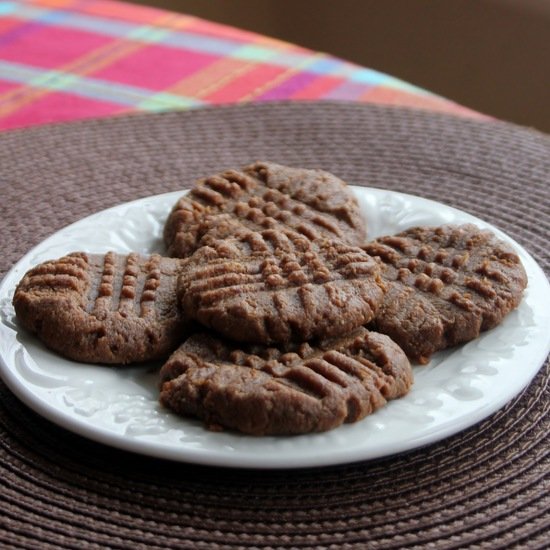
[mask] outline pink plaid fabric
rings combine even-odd
[[[417,107],[474,117],[481,115],[387,75],[287,43],[188,16],[151,8],[104,0],[46,0],[0,1],[0,130],[38,124],[141,111],[158,111],[191,108],[224,103],[279,100],[348,100]]]

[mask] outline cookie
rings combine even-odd
[[[186,326],[177,307],[176,291],[177,277],[181,261],[156,255],[145,257],[136,254],[122,255],[110,252],[104,255],[76,253],[38,265],[25,274],[16,289],[13,300],[18,321],[23,327],[36,334],[50,348],[64,356],[76,361],[112,364],[138,362],[167,357],[184,339]]]
[[[178,280],[178,292],[181,306],[186,316],[232,340],[268,344],[337,336],[350,331],[372,320],[379,305],[382,301],[384,289],[378,263],[361,249],[336,241],[321,240],[311,241],[295,232],[272,230],[258,232],[246,231],[238,236],[219,241],[213,241],[210,246],[203,246],[188,260]]]
[[[212,335],[200,334],[193,335],[173,354],[162,368],[160,400],[164,406],[179,414],[202,419],[210,429],[227,428],[254,435],[268,435],[299,434],[330,430],[344,423],[356,422],[383,406],[389,400],[401,397],[407,393],[413,381],[412,369],[403,351],[387,336],[368,331],[362,327],[346,336],[313,344],[297,344],[277,348],[254,345],[239,348]]]
[[[381,259],[384,266],[383,277],[388,283],[388,289],[373,326],[396,341],[410,357],[421,363],[427,363],[434,352],[474,339],[482,332],[497,326],[506,314],[518,306],[527,283],[527,276],[519,258],[511,246],[499,239],[490,231],[480,229],[472,224],[432,227],[415,227],[394,236],[382,237],[362,247],[368,253]]]
[[[221,214],[229,214],[235,224],[251,230],[262,230],[272,228],[290,228],[312,240],[321,237],[336,239],[355,245],[362,244],[366,238],[366,230],[357,201],[344,181],[325,171],[293,168],[267,162],[258,162],[239,170],[229,170],[198,181],[185,196],[181,198],[173,208],[164,226],[164,240],[169,256],[184,258],[193,253],[200,245],[198,241],[204,233],[203,221]],[[211,221],[209,229],[217,239],[224,237],[215,231],[221,227]]]

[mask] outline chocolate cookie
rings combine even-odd
[[[121,255],[110,252],[105,255],[76,253],[38,265],[26,273],[15,291],[13,302],[19,323],[34,333],[49,347],[64,356],[77,361],[108,363],[129,363],[167,357],[185,338],[185,326],[177,306],[176,292],[177,274],[182,261],[158,256],[144,257],[135,254]]]
[[[470,224],[457,226],[447,225],[436,227],[415,227],[394,236],[381,237],[363,247],[368,253],[381,259],[384,265],[383,277],[389,282],[389,287],[375,320],[374,326],[397,342],[410,357],[421,363],[427,363],[434,352],[478,337],[480,333],[498,325],[505,315],[518,305],[527,282],[527,276],[518,256],[511,246],[497,238],[493,233]]]
[[[312,241],[292,231],[265,230],[260,232],[247,231],[236,237],[212,242],[210,246],[202,246],[188,261],[179,278],[178,289],[181,306],[188,318],[193,319],[233,340],[268,344],[337,336],[344,334],[372,320],[383,297],[383,286],[378,263],[358,247],[349,246],[341,242],[324,240]]]
[[[362,244],[366,237],[366,229],[355,198],[345,182],[325,171],[293,168],[267,162],[258,162],[239,170],[230,170],[198,181],[185,196],[179,200],[168,217],[164,230],[164,239],[169,255],[182,258],[187,257],[200,246],[199,239],[204,232],[203,221],[221,214],[229,214],[235,223],[250,230],[262,230],[270,228],[290,228],[311,239],[322,237],[341,240],[354,245]],[[210,222],[209,230],[217,238],[223,238],[227,233],[217,234],[218,224]],[[228,229],[225,224],[220,230]]]
[[[389,400],[406,395],[413,381],[412,371],[408,360],[400,348],[386,336],[360,328],[347,336],[310,345],[306,343],[277,348],[269,348],[257,345],[240,348],[207,334],[197,334],[188,339],[170,358],[161,370],[161,387],[160,400],[163,405],[181,415],[199,417],[212,429],[228,428],[255,435],[297,434],[330,430],[342,424],[358,421],[381,407]]]

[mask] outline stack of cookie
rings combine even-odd
[[[353,194],[343,181],[324,171],[292,168],[260,161],[241,170],[232,170],[201,180],[176,203],[165,224],[164,237],[169,257],[78,253],[34,267],[23,277],[14,294],[14,306],[20,323],[58,353],[77,361],[122,364],[168,358],[160,372],[160,403],[177,413],[202,419],[210,429],[229,428],[253,435],[321,432],[362,418],[391,400],[405,395],[414,382],[410,362],[427,363],[434,352],[472,339],[498,324],[520,302],[527,280],[521,261],[509,245],[473,225],[411,228],[403,233],[367,242],[365,223]]]

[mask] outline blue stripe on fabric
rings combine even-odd
[[[59,71],[48,71],[15,63],[0,60],[0,80],[3,80],[50,90],[60,91],[92,99],[133,107],[148,107],[152,110],[160,110],[166,104],[166,108],[199,106],[205,104],[201,100],[167,93],[160,95],[156,92],[128,85],[116,84],[99,79],[82,77]]]
[[[311,71],[311,67],[315,67],[317,58],[314,53],[305,54],[277,49],[271,49],[267,47],[253,44],[245,44],[232,52],[231,57],[239,59],[261,63],[267,63],[271,65],[293,68],[302,68],[307,67],[307,70],[312,72],[319,73],[319,65],[315,70]]]
[[[233,52],[233,56],[243,60],[254,61],[260,63],[270,62],[277,53],[273,50],[265,47],[252,44],[241,44],[237,50]]]
[[[18,8],[18,4],[14,2],[0,2],[0,15],[7,15],[13,13]]]
[[[138,109],[155,112],[164,111],[177,108],[190,108],[199,106],[202,103],[196,100],[162,92],[150,96],[138,104]]]
[[[269,60],[270,64],[299,68],[303,68],[307,67],[307,71],[311,71],[310,65],[313,64],[314,56],[316,54],[302,54],[294,52],[283,52],[276,50],[273,58]]]
[[[176,31],[164,40],[163,44],[182,49],[192,49],[200,52],[226,56],[231,55],[241,47],[241,43],[234,42],[227,40],[201,36],[197,34],[189,33],[180,31]]]
[[[325,75],[334,73],[341,68],[344,63],[338,59],[326,57],[317,58],[312,64],[308,66],[308,71],[311,71]]]
[[[160,27],[148,26],[142,26],[134,29],[129,33],[128,32],[127,38],[133,40],[148,43],[163,42],[164,38],[172,31]]]
[[[381,72],[372,69],[351,65],[350,64],[345,76],[349,81],[365,84],[371,86],[381,86],[423,95],[435,95],[425,90],[407,82]]]
[[[40,74],[44,72],[43,70],[35,69],[29,67],[15,62],[11,62],[0,60],[0,79],[13,82],[25,84]]]
[[[370,69],[357,67],[349,72],[348,77],[354,81],[354,82],[370,84],[371,85],[378,85],[385,84],[386,81],[391,78],[390,76],[380,72]]]
[[[69,12],[57,10],[53,11],[47,11],[45,9],[39,19],[35,20],[38,23],[46,25],[63,25],[65,21],[69,18],[70,13]]]

